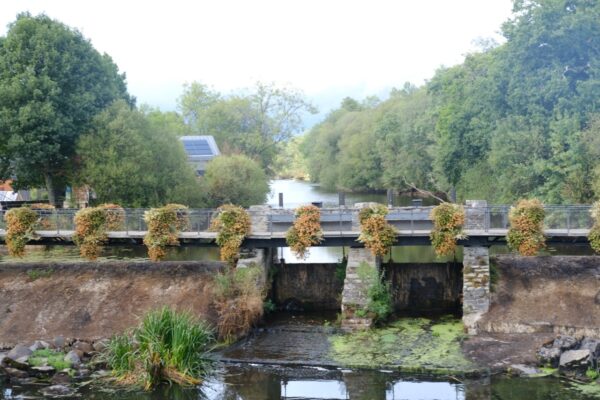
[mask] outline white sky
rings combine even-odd
[[[174,110],[184,82],[200,81],[220,91],[228,91],[250,86],[258,80],[294,86],[302,90],[324,112],[338,105],[341,98],[350,95],[359,99],[372,94],[385,94],[392,86],[400,87],[407,81],[421,85],[441,65],[450,66],[461,62],[466,53],[475,49],[474,39],[494,37],[498,40],[501,23],[509,17],[512,6],[511,0],[363,0],[217,0],[209,1],[45,0],[0,0],[0,34],[6,34],[6,25],[14,20],[18,12],[44,13],[81,31],[99,51],[108,53],[127,76],[129,91],[138,98],[138,104],[145,103],[167,110]]]

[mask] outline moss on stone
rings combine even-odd
[[[463,338],[464,328],[461,321],[451,318],[444,318],[434,321],[423,318],[402,318],[385,327],[343,335],[337,335],[330,338],[332,346],[331,356],[335,361],[344,366],[358,368],[393,368],[404,371],[436,373],[443,374],[450,373],[471,372],[475,371],[476,366],[466,359],[461,352],[460,344]]]

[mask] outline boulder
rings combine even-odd
[[[10,378],[23,379],[29,378],[29,374],[25,371],[19,369],[8,367],[3,370],[8,374]]]
[[[93,346],[89,343],[82,341],[77,341],[71,346],[73,350],[77,350],[81,351],[84,355],[89,355],[89,354],[94,352],[94,350]]]
[[[46,387],[41,389],[41,393],[46,397],[56,398],[73,396],[75,394],[75,390],[64,385],[54,385]]]
[[[541,374],[542,371],[534,367],[532,367],[522,364],[511,364],[509,370],[510,374],[516,376],[522,377],[526,377],[535,376]]]
[[[72,366],[77,366],[81,363],[81,359],[78,354],[76,350],[71,350],[66,355],[65,354],[64,361],[71,363]]]
[[[25,357],[29,357],[33,352],[29,347],[22,344],[18,344],[12,349],[8,352],[6,356],[8,359],[15,360]]]
[[[30,369],[33,375],[34,375],[38,377],[48,377],[54,374],[56,370],[54,367],[47,365],[43,365],[45,366],[35,366]]]
[[[559,348],[549,347],[543,347],[538,351],[537,355],[540,365],[547,365],[553,368],[557,368],[559,365],[559,360],[561,355],[561,351]]]
[[[591,358],[596,359],[600,358],[600,340],[588,338],[585,338],[581,343],[579,349],[586,349],[590,350]]]
[[[552,347],[557,348],[558,348],[562,351],[570,350],[575,348],[579,345],[579,341],[575,338],[571,336],[567,336],[561,335],[556,338],[553,343]]]
[[[584,349],[580,350],[569,350],[562,353],[560,357],[560,361],[559,365],[561,370],[573,370],[585,372],[591,364],[591,355],[589,349]]]
[[[58,349],[62,349],[65,345],[65,338],[62,336],[58,336],[54,338],[53,343],[54,347]]]
[[[37,340],[30,346],[29,347],[32,352],[42,349],[47,349],[51,348],[51,344],[45,341]]]
[[[108,345],[109,340],[105,339],[103,339],[93,343],[93,347],[94,351],[99,352],[103,352],[106,348]]]

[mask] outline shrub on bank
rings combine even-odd
[[[396,240],[396,230],[386,221],[385,217],[388,213],[387,207],[378,204],[374,206],[361,209],[359,213],[359,220],[361,228],[361,232],[357,240],[363,243],[374,255],[383,257]]]
[[[231,268],[215,276],[213,288],[213,304],[218,316],[217,332],[220,339],[230,342],[246,334],[262,317],[264,310],[263,298],[265,294],[263,289],[261,271],[258,266],[243,268]]]
[[[439,256],[450,255],[456,250],[457,240],[464,238],[463,227],[465,220],[465,214],[464,209],[461,205],[449,203],[442,203],[434,208],[431,212],[430,217],[433,221],[434,227],[430,235],[431,242],[435,252]]]
[[[152,311],[145,316],[140,325],[130,333],[116,336],[111,339],[108,345],[105,359],[120,383],[138,385],[148,390],[162,382],[176,383],[184,385],[195,385],[200,383],[202,377],[208,370],[210,362],[205,356],[214,339],[212,331],[206,323],[195,319],[188,313],[176,312],[166,307],[160,310]]]
[[[286,242],[296,256],[301,259],[306,259],[310,247],[319,243],[323,240],[323,234],[320,223],[320,209],[314,205],[300,206],[295,211],[295,218],[293,226],[286,232]]]
[[[543,233],[543,225],[545,216],[545,212],[542,203],[536,199],[527,200],[523,199],[510,209],[509,216],[510,227],[507,234],[507,242],[510,248],[517,251],[524,256],[532,256],[537,254],[539,250],[545,247],[545,237]]]
[[[27,242],[35,237],[34,229],[38,219],[38,214],[29,208],[25,207],[9,209],[4,216],[6,224],[6,236],[5,240],[10,256],[23,257],[25,253],[24,249]]]
[[[217,214],[211,223],[210,229],[217,232],[216,242],[220,248],[220,254],[221,260],[229,262],[233,266],[235,266],[239,257],[240,247],[245,237],[249,235],[251,228],[251,222],[250,217],[246,211],[241,207],[230,204],[220,206],[217,210]]]

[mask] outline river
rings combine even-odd
[[[176,386],[163,386],[149,393],[141,392],[114,391],[108,388],[85,385],[79,390],[80,398],[112,400],[138,399],[142,400],[159,399],[261,400],[276,399],[353,399],[376,400],[391,399],[414,400],[584,400],[599,398],[581,392],[568,382],[553,378],[522,379],[499,376],[475,380],[456,378],[441,380],[430,377],[405,375],[390,371],[373,371],[327,368],[303,365],[287,366],[271,364],[263,366],[252,359],[245,363],[217,363],[215,371],[199,388],[183,388]],[[324,206],[338,206],[338,194],[326,191],[311,183],[291,180],[276,180],[271,183],[271,192],[266,203],[274,207],[278,207],[278,193],[283,193],[285,207],[291,208],[313,202],[323,202]],[[415,246],[395,249],[392,256],[396,262],[426,262],[435,260],[435,256],[429,246]],[[35,250],[27,257],[27,261],[54,259],[58,261],[73,261],[79,259],[75,247],[57,247]],[[39,385],[13,385],[3,384],[0,377],[0,399],[16,399],[39,398]],[[173,249],[167,257],[172,260],[199,259],[209,260],[218,258],[218,251],[214,249],[184,247]],[[145,248],[141,246],[117,247],[105,251],[103,258],[145,258]],[[306,262],[318,262],[337,261],[342,257],[342,248],[313,248]],[[346,204],[369,201],[386,203],[386,194],[346,194]],[[287,354],[293,353],[295,343],[287,343],[279,349],[283,365]],[[280,249],[280,256],[291,262],[299,261],[286,249]],[[395,205],[410,205],[412,199],[408,197],[395,198]],[[497,246],[493,252],[501,253],[506,252],[505,247]],[[3,256],[3,261],[13,261],[9,256]],[[588,250],[577,250],[579,254],[587,254]],[[426,200],[425,205],[433,204],[430,200]]]

